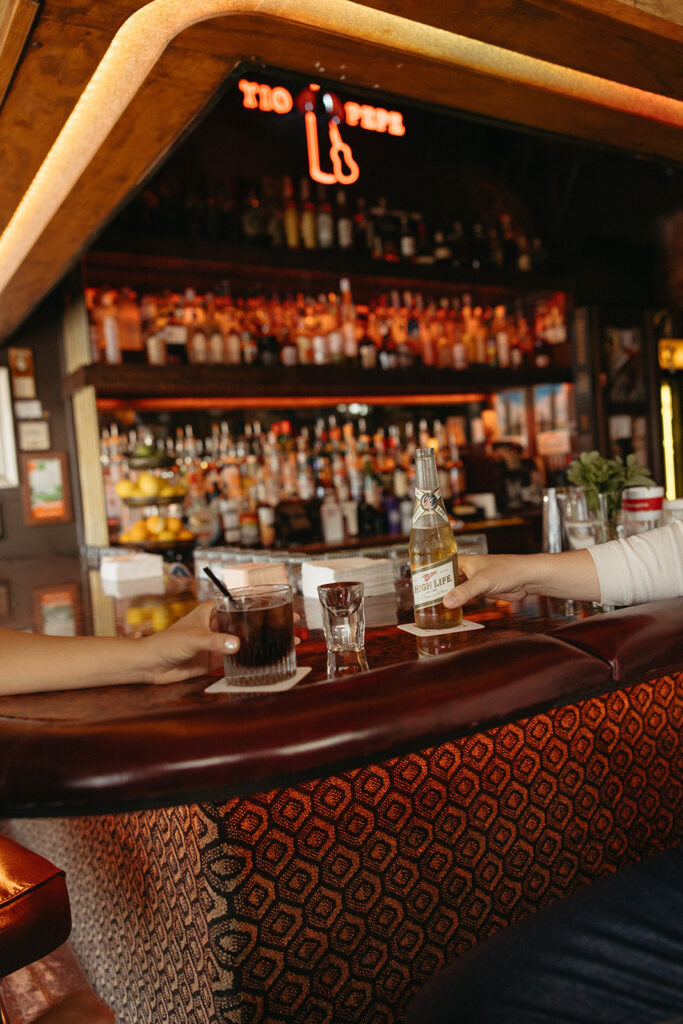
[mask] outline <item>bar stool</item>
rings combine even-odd
[[[42,857],[0,834],[0,980],[46,956],[65,942],[71,931],[70,905],[64,872]],[[111,1024],[115,1016],[90,992],[78,992],[67,996],[64,1000],[35,1019],[35,1024],[58,1024],[63,1021],[73,1024]],[[7,1024],[8,1018],[3,1008],[0,992],[0,1021]]]

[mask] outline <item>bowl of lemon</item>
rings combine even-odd
[[[182,502],[187,492],[187,485],[181,478],[159,476],[147,471],[142,471],[136,479],[126,478],[118,481],[115,486],[115,491],[118,497],[129,507],[140,508],[151,506],[165,506],[175,503]]]
[[[119,535],[119,543],[138,545],[148,548],[161,548],[192,543],[196,540],[193,532],[187,529],[180,517],[155,514],[140,520],[133,524],[130,528]]]

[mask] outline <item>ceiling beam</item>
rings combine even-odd
[[[683,162],[683,103],[679,100],[575,70],[381,10],[385,0],[369,0],[368,6],[339,0],[230,0],[156,0],[137,10],[120,31],[0,242],[0,338],[7,338],[34,305],[55,284],[126,196],[152,171],[209,100],[229,72],[244,59],[309,74],[345,79],[360,87],[373,88],[485,116],[599,142],[612,141],[623,148]],[[392,0],[392,9],[415,9],[415,0]],[[562,6],[560,0],[537,0],[543,8]],[[451,5],[440,5],[440,21],[447,21]],[[64,29],[76,31],[74,18],[66,18]],[[98,47],[103,45],[104,32],[93,31]]]

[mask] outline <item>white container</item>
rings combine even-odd
[[[662,508],[664,497],[664,488],[660,486],[650,487],[631,487],[624,490],[622,496],[622,519],[625,537],[640,533],[646,532],[661,525],[662,521]]]

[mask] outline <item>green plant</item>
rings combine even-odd
[[[588,508],[595,515],[601,515],[601,494],[606,495],[606,525],[609,539],[614,539],[617,535],[617,516],[621,506],[622,493],[625,488],[633,486],[656,486],[648,468],[639,464],[637,457],[633,454],[628,455],[625,462],[619,457],[612,459],[603,458],[598,451],[581,452],[579,459],[572,460],[567,471],[567,477],[570,483],[585,489]]]

